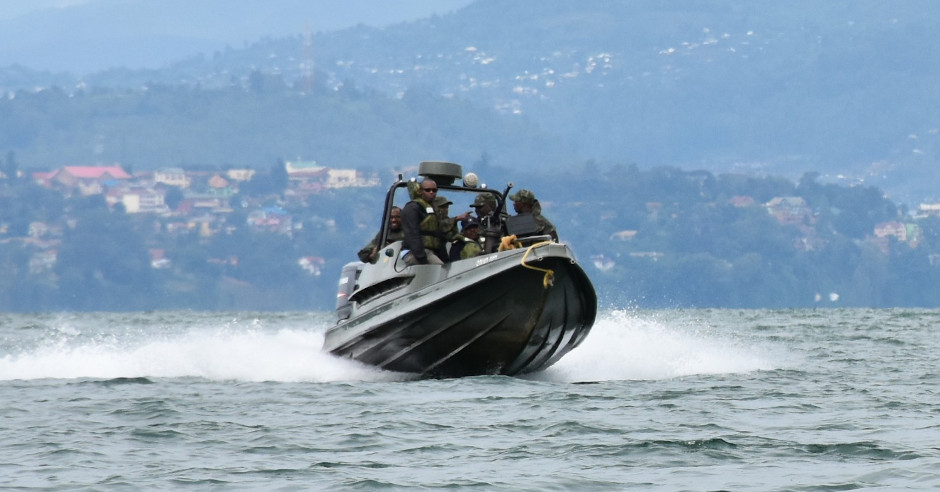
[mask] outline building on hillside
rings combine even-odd
[[[326,188],[366,187],[378,186],[380,182],[378,175],[375,173],[368,174],[352,169],[329,169],[328,178],[325,184]]]
[[[313,180],[321,182],[327,181],[329,174],[329,169],[325,166],[318,165],[316,161],[286,161],[285,168],[289,180],[297,180],[308,181]]]
[[[324,187],[329,178],[329,169],[324,166],[320,166],[314,161],[294,161],[292,162],[285,162],[285,167],[288,177],[288,195],[301,197],[320,192]]]
[[[890,221],[888,222],[883,222],[876,225],[874,229],[874,235],[880,238],[892,236],[901,242],[906,242],[908,238],[908,229],[906,224],[896,221]]]
[[[815,219],[811,210],[802,197],[789,196],[787,197],[776,197],[772,199],[764,205],[772,216],[781,224],[786,224],[793,225],[805,223],[814,223]]]
[[[933,217],[940,217],[940,202],[935,202],[933,203],[921,203],[918,208],[922,216]]]
[[[127,214],[145,213],[164,213],[169,212],[169,207],[165,204],[164,195],[150,188],[134,187],[123,190],[110,192],[107,197],[108,205],[113,205],[119,201],[123,206]]]
[[[890,253],[890,238],[894,238],[898,243],[905,243],[911,248],[915,248],[919,245],[921,234],[921,230],[916,223],[905,223],[897,221],[889,221],[876,224],[873,232],[874,236],[873,241],[885,255]]]
[[[101,194],[106,187],[113,187],[132,178],[120,165],[111,166],[66,166],[53,172],[48,178],[48,183],[53,186],[59,186],[72,189],[77,189],[83,195]]]
[[[380,180],[377,173],[367,173],[352,169],[334,169],[319,165],[314,161],[293,161],[284,163],[291,189],[301,192],[315,192],[325,188],[369,187],[380,185]]]
[[[41,186],[46,187],[50,187],[52,184],[52,180],[56,173],[56,171],[37,171],[31,173],[31,178],[33,182]]]
[[[208,183],[207,193],[216,196],[229,197],[233,195],[237,192],[237,188],[233,187],[230,181],[219,174],[216,174],[209,178]]]
[[[190,178],[182,168],[164,168],[153,172],[153,183],[160,183],[184,189],[188,188],[190,184]]]
[[[248,213],[247,222],[252,229],[259,231],[263,231],[288,235],[292,234],[293,225],[292,217],[283,208],[276,206],[268,206]]]
[[[255,173],[255,170],[249,169],[230,169],[225,172],[225,177],[232,181],[243,182],[250,181],[253,177]]]

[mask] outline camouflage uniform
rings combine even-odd
[[[472,206],[476,211],[477,219],[479,220],[481,229],[481,235],[484,239],[485,249],[488,252],[495,252],[498,248],[500,237],[504,234],[503,226],[508,215],[505,211],[500,211],[498,216],[499,220],[497,222],[497,214],[496,210],[498,203],[494,195],[486,192],[477,194]]]
[[[537,235],[550,235],[554,241],[558,242],[558,234],[553,224],[541,214],[541,206],[532,191],[526,189],[522,189],[508,197],[515,202],[520,202],[528,207],[537,225]]]
[[[450,251],[450,261],[454,261],[471,258],[479,255],[483,253],[483,249],[478,239],[474,239],[460,235],[456,243],[452,247]],[[462,222],[462,233],[466,234],[469,229],[476,228],[479,232],[479,220],[471,217]]]
[[[442,234],[446,242],[452,242],[458,237],[457,229],[457,225],[456,221],[445,213],[446,208],[453,204],[453,203],[443,196],[437,196],[433,202],[433,206],[439,217]]]

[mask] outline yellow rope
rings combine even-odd
[[[515,249],[521,246],[521,243],[517,239],[517,235],[511,235],[502,237],[498,250],[503,251]]]
[[[533,250],[535,248],[539,246],[552,243],[552,241],[545,241],[536,243],[530,246],[522,258],[521,263],[523,267],[539,271],[545,272],[545,276],[543,278],[543,287],[547,289],[553,285],[554,279],[554,274],[553,270],[536,267],[526,264],[526,258]],[[510,236],[514,238],[516,236]]]

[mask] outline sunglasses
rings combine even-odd
[[[425,192],[435,192],[435,193],[439,190],[436,188],[422,188],[422,191]]]

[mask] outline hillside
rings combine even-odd
[[[488,152],[497,152],[505,162],[522,162],[533,159],[559,164],[572,161],[576,156],[561,139],[554,139],[526,121],[500,118],[495,112],[457,100],[445,99],[425,92],[411,91],[399,100],[353,88],[317,91],[313,96],[288,89],[280,79],[268,80],[259,75],[243,86],[207,90],[184,87],[150,86],[143,90],[91,89],[67,92],[54,88],[0,100],[0,148],[23,168],[51,169],[64,165],[119,163],[136,171],[177,166],[217,168],[227,166],[267,169],[279,160],[314,160],[331,167],[386,171],[399,166],[436,158],[473,162]]]
[[[370,130],[381,120],[382,107],[411,93],[425,104],[419,112],[396,120],[393,132],[331,132],[326,140],[340,147],[347,162],[373,162],[394,140],[425,148],[425,153],[464,162],[485,153],[497,164],[511,166],[559,166],[593,159],[605,166],[619,163],[784,175],[794,180],[806,171],[820,171],[822,181],[871,184],[910,204],[936,196],[937,179],[932,170],[940,154],[937,116],[923,109],[938,106],[938,52],[925,48],[937,45],[940,4],[928,1],[736,2],[728,0],[689,1],[575,2],[552,0],[535,3],[479,0],[453,13],[382,28],[362,27],[313,34],[308,43],[298,27],[293,35],[272,36],[242,48],[230,48],[188,58],[161,70],[116,69],[83,76],[83,86],[137,89],[147,83],[210,90],[249,85],[253,73],[301,91],[315,86],[329,93],[356,87],[366,97],[340,111]],[[309,134],[288,131],[279,139],[262,138],[240,154],[266,166],[269,158],[308,150]],[[16,68],[0,72],[0,86],[8,90],[47,84],[66,86],[68,76]],[[49,142],[43,135],[0,142],[0,150],[15,150],[23,162],[41,155],[31,142]],[[218,105],[199,123],[245,121],[248,115]],[[178,118],[173,127],[145,134],[206,132],[209,138],[233,129],[186,128],[189,118]],[[225,163],[229,158],[212,153],[212,141],[201,139],[206,148],[180,147],[177,153],[205,155],[208,162]],[[148,147],[125,135],[123,158],[155,166],[134,151]],[[519,141],[553,142],[561,149],[529,154]],[[251,115],[268,114],[277,126],[282,106],[256,107]],[[449,114],[450,128],[443,131],[426,119],[429,114]],[[336,160],[339,152],[320,157],[321,145],[312,146],[310,158]],[[412,159],[413,154],[396,152],[393,144],[390,158]],[[241,128],[242,135],[266,135],[251,126]],[[451,108],[461,106],[468,116],[456,118]],[[485,127],[493,133],[472,130]]]
[[[278,37],[308,29],[314,32],[329,32],[361,24],[379,27],[453,10],[470,2],[470,0],[411,0],[401,1],[345,0],[341,2],[299,0],[267,0],[263,2],[220,0],[162,0],[157,2],[150,0],[4,0],[0,9],[0,66],[18,64],[35,69],[70,72],[85,75],[116,67],[158,69],[177,61],[201,53],[212,53],[230,47],[238,48],[262,38]]]

